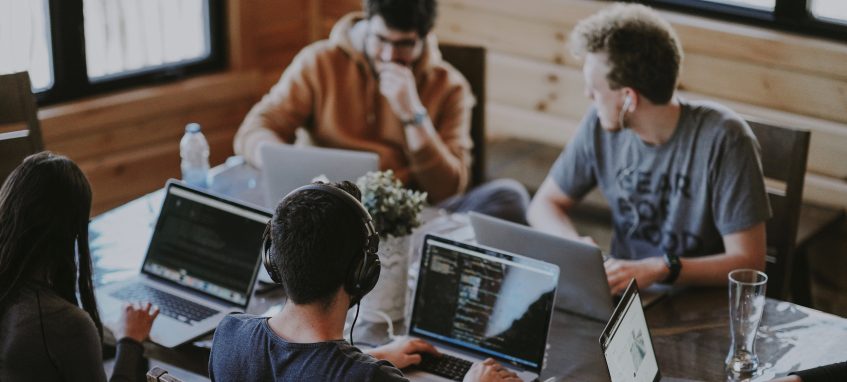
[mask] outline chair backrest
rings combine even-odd
[[[149,371],[147,372],[146,377],[146,382],[183,382],[177,378],[172,376],[165,370],[159,367],[154,367]]]
[[[471,187],[476,186],[484,182],[486,178],[485,169],[485,90],[486,68],[486,52],[484,48],[475,46],[465,46],[446,44],[439,44],[443,59],[459,71],[467,80],[476,99],[476,103],[472,111],[472,115],[470,132],[473,144],[472,154],[473,158],[469,183]]]
[[[766,223],[767,239],[767,252],[768,296],[783,299],[787,298],[790,289],[791,272],[793,268],[793,253],[795,246],[810,139],[810,132],[772,125],[757,121],[747,120],[760,145],[762,166],[773,215]]]
[[[43,150],[43,146],[39,122],[37,118],[37,107],[35,98],[32,92],[30,80],[27,72],[0,75],[0,185],[12,171],[19,165],[26,156]]]

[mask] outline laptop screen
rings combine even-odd
[[[269,213],[184,187],[170,182],[142,269],[143,272],[237,305],[246,306],[251,292],[260,260],[259,251],[265,225],[271,219]]]
[[[612,382],[626,381],[633,382],[648,382],[659,381],[660,375],[657,362],[653,348],[652,341],[646,321],[639,292],[634,278],[618,304],[612,317],[604,330],[600,340],[601,345]]]
[[[410,334],[440,342],[487,357],[492,357],[530,371],[541,372],[553,308],[559,270],[557,266],[532,259],[429,235],[425,238],[410,327]]]

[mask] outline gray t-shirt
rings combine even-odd
[[[646,145],[630,128],[610,133],[601,127],[595,109],[591,109],[581,123],[576,134],[550,170],[550,176],[569,197],[579,200],[597,185],[612,209],[614,232],[611,255],[617,258],[638,259],[670,253],[682,256],[700,256],[724,252],[722,236],[740,231],[766,220],[771,215],[761,168],[758,142],[746,122],[729,109],[714,103],[680,101],[682,114],[671,138],[661,146]]]

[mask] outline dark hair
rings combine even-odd
[[[650,8],[639,4],[616,4],[581,21],[575,26],[570,38],[571,49],[576,57],[582,57],[586,52],[593,53],[603,52],[608,54],[608,61],[610,68],[607,78],[612,89],[631,86],[655,104],[667,104],[671,99],[676,87],[683,55],[679,40],[673,28],[654,11]]]
[[[88,239],[88,227],[92,196],[90,186],[85,176],[76,164],[68,158],[47,151],[28,156],[7,178],[0,189],[0,307],[9,302],[26,280],[45,281],[58,296],[77,306],[81,305],[76,296],[78,290],[83,309],[90,315],[102,337],[102,326],[97,309],[92,284],[92,267]]]
[[[307,304],[319,301],[328,307],[338,288],[342,286],[347,278],[353,262],[357,256],[362,256],[367,236],[366,228],[361,218],[349,203],[327,192],[318,190],[304,190],[283,200],[277,207],[272,220],[271,233],[271,261],[275,262],[279,271],[282,284],[291,300],[298,304]],[[361,193],[356,185],[348,181],[330,184],[361,200]]]
[[[432,28],[436,17],[436,5],[435,0],[364,0],[363,7],[368,18],[377,15],[381,16],[385,20],[386,26],[403,31],[416,31],[421,38],[425,38]]]

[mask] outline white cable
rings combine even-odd
[[[384,319],[387,324],[387,334],[389,339],[393,341],[396,337],[394,333],[393,320],[384,312],[381,310],[375,309],[370,312],[374,313]]]

